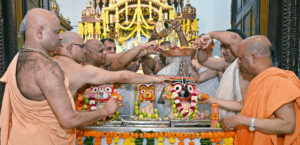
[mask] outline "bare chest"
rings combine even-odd
[[[240,74],[239,76],[240,86],[241,91],[243,98],[245,96],[248,86],[250,82],[249,80],[245,78]]]

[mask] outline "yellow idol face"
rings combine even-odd
[[[141,101],[154,101],[155,99],[155,86],[153,85],[148,86],[144,85],[141,85],[139,88],[140,92],[139,99]]]

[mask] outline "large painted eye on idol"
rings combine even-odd
[[[112,88],[109,86],[107,86],[103,89],[108,93],[112,93]]]
[[[175,92],[180,92],[182,89],[182,85],[181,84],[177,84],[172,87],[177,91]]]
[[[146,91],[147,90],[141,90],[141,92],[143,95]]]
[[[192,84],[188,84],[187,87],[187,88],[189,92],[190,93],[191,93],[195,90],[194,89]]]
[[[154,91],[152,90],[149,91],[151,92],[149,93],[154,94]]]
[[[98,88],[96,87],[94,87],[92,91],[93,92],[98,92]]]

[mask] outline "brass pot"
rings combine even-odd
[[[161,38],[159,39],[167,37],[170,33],[171,33],[172,29],[171,25],[169,21],[164,21],[160,20],[155,24],[154,29],[154,33],[156,33],[156,37],[157,36]]]

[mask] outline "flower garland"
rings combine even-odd
[[[156,135],[152,132],[154,131],[149,131],[149,132],[144,134],[144,138],[145,136],[147,143],[146,141],[146,145],[154,145],[154,139],[155,141],[154,136]]]
[[[175,118],[180,117],[180,118],[184,118],[189,117],[189,119],[191,119],[195,118],[198,112],[197,110],[198,108],[197,103],[198,105],[198,98],[199,90],[195,90],[192,94],[190,108],[188,109],[184,109],[182,106],[180,98],[178,95],[178,94],[174,88],[171,88],[169,91],[172,93],[171,98],[172,107],[174,115]]]
[[[144,141],[143,135],[141,130],[136,130],[135,132],[134,130],[136,140],[135,138],[135,145],[142,145],[143,143],[143,139]]]
[[[79,111],[93,111],[98,109],[100,108],[97,108],[96,98],[95,94],[78,94],[77,98],[75,102],[76,110]],[[113,94],[112,92],[111,98],[118,99],[120,101],[124,100],[123,99],[123,97],[118,94],[120,93],[116,90]],[[112,117],[112,118],[109,119],[115,120],[118,119],[120,114],[119,111],[116,111]]]
[[[83,133],[84,135],[83,131],[76,130],[77,142],[78,145],[83,145],[83,140],[82,142],[83,137]]]
[[[84,32],[84,36],[87,36],[88,34],[88,22],[85,22],[84,25],[84,30],[83,28]]]
[[[118,145],[119,140],[119,136],[115,136],[113,139],[113,143],[116,145]]]
[[[158,140],[158,144],[156,145],[164,145],[163,140],[164,142],[164,137],[162,132],[160,132],[158,136],[158,134],[159,133],[155,133],[155,137],[157,138],[158,137],[157,142]]]
[[[178,145],[184,145],[184,142],[183,141],[185,137],[184,134],[179,132],[180,133],[176,133],[176,136],[178,139],[179,140]],[[187,136],[187,135],[186,134],[186,136]]]
[[[195,145],[195,142],[194,144],[193,139],[197,138],[196,137],[195,133],[190,133],[189,132],[188,137],[190,140],[189,145]]]
[[[130,132],[119,133],[115,132],[108,132],[104,133],[103,131],[87,131],[77,130],[76,132],[77,140],[77,144],[80,145],[93,144],[93,140],[94,141],[94,145],[101,145],[101,138],[106,138],[106,144],[110,144],[114,143],[115,145],[119,143],[120,138],[124,139],[123,145],[133,145],[131,144],[139,145],[143,143],[143,141],[144,137],[147,141],[146,145],[153,145],[156,137],[157,141],[157,145],[164,145],[163,140],[164,142],[164,137],[168,139],[169,143],[169,144],[174,145],[176,141],[175,137],[179,140],[178,145],[184,145],[183,139],[188,138],[191,140],[188,145],[195,145],[194,139],[198,138],[200,141],[201,145],[209,145],[213,143],[216,143],[216,145],[221,145],[222,140],[224,141],[222,145],[233,145],[235,135],[235,131],[221,132],[200,132],[202,133],[195,132],[197,133],[168,132],[162,133],[164,132],[152,132],[152,131],[144,133],[140,130],[136,130],[135,132],[128,133]],[[85,137],[84,141],[83,142],[83,137]]]
[[[82,23],[79,23],[78,26],[78,31],[81,37],[82,36],[84,35],[84,27]]]
[[[165,132],[165,137],[168,138],[168,142],[172,145],[176,142],[175,135],[174,131],[173,133],[169,132]]]

